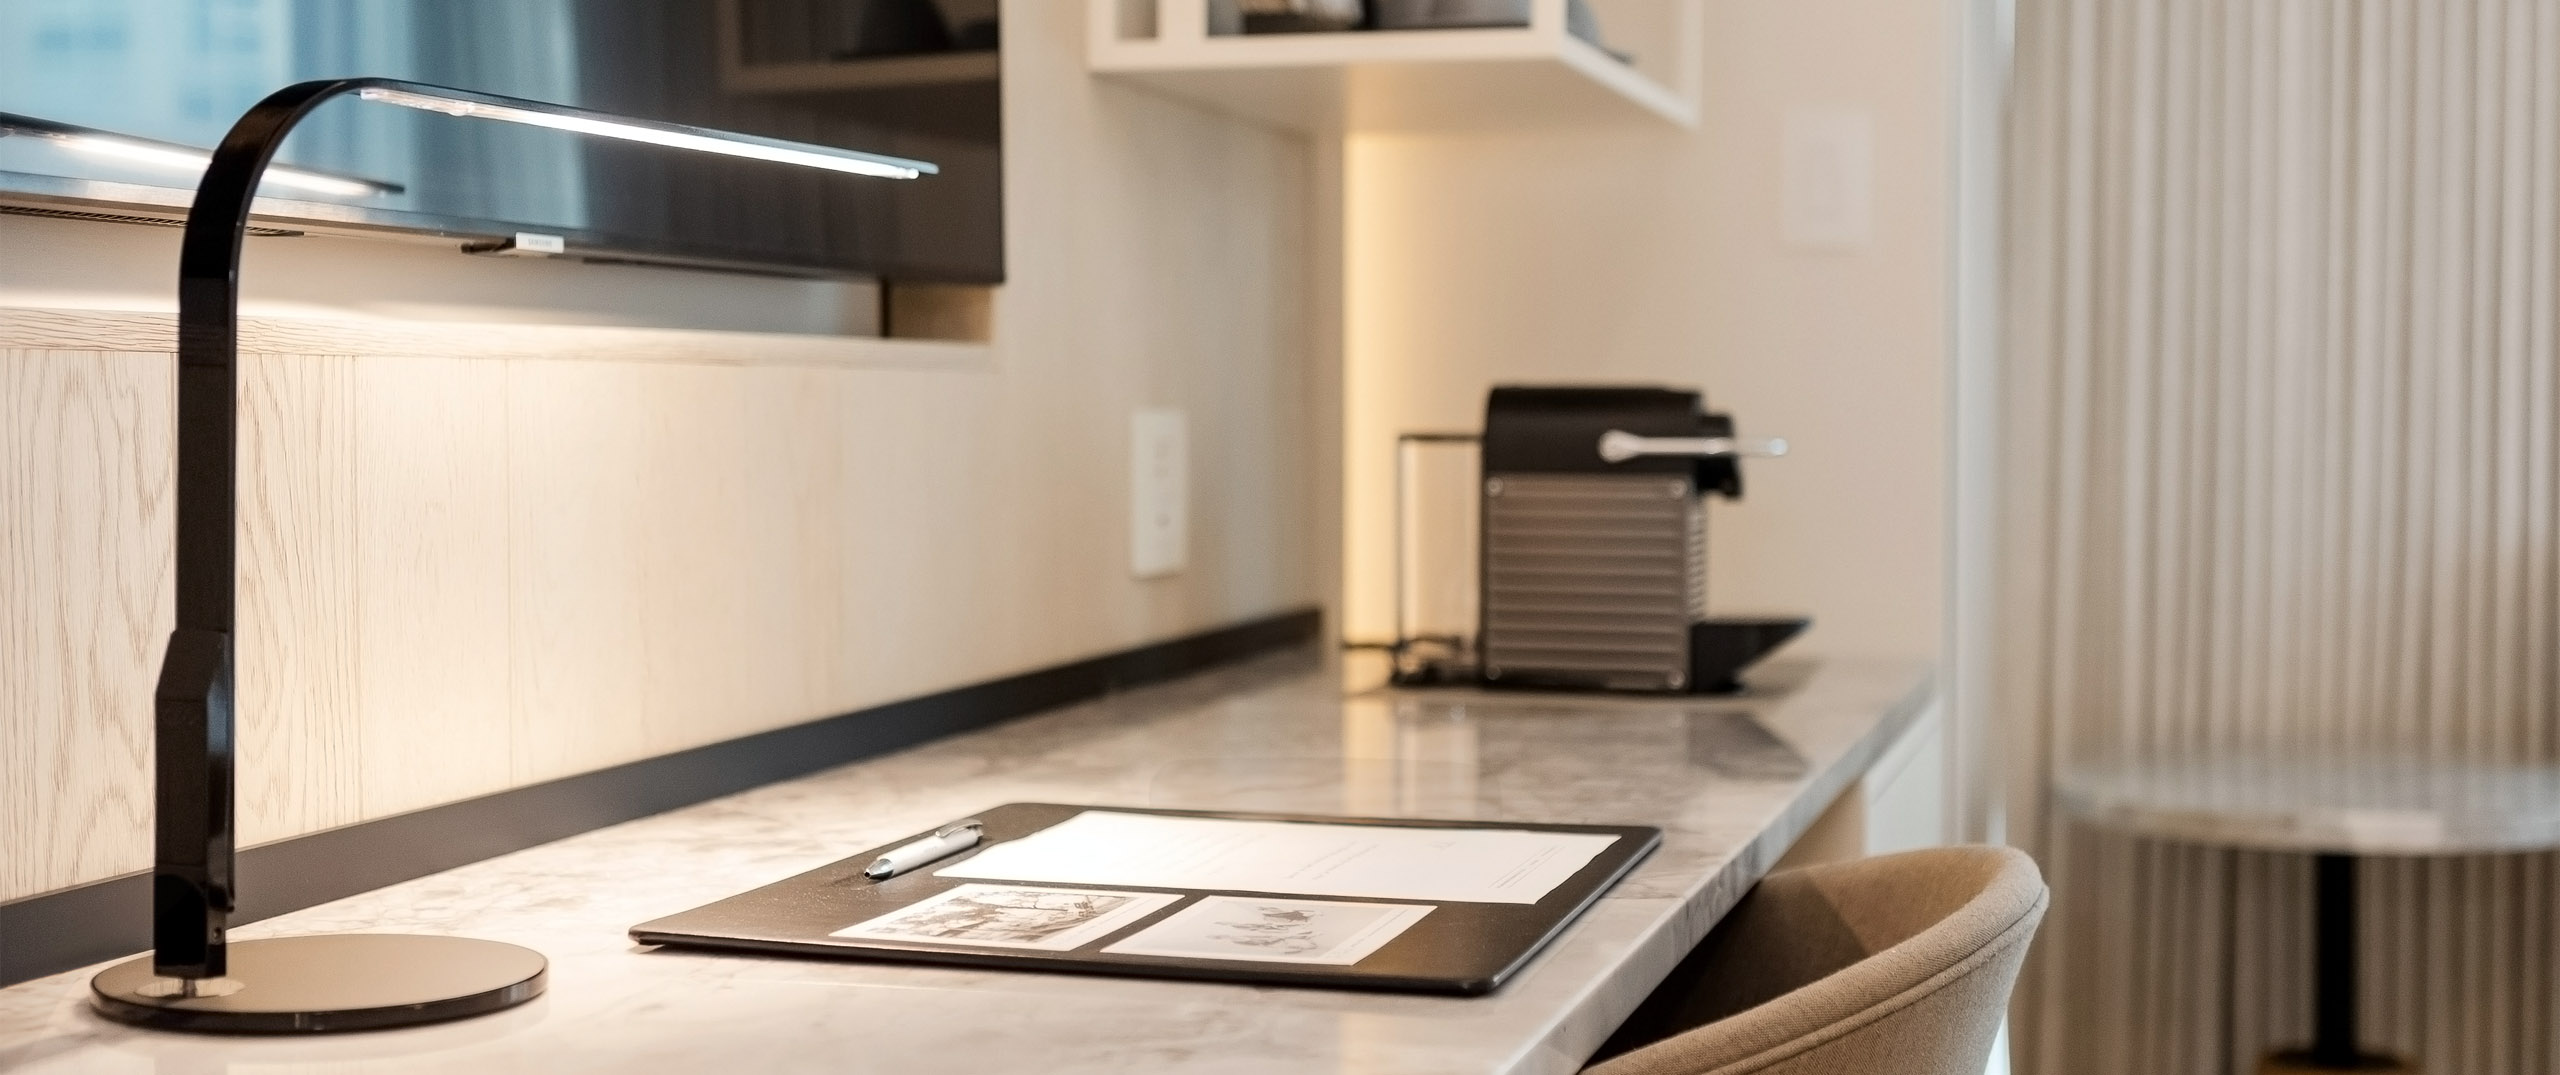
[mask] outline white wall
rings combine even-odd
[[[1747,434],[1788,436],[1794,456],[1746,465],[1747,498],[1711,504],[1711,601],[1721,611],[1806,611],[1818,622],[1796,650],[1935,652],[1940,632],[1945,404],[1948,123],[1948,5],[1917,0],[1721,0],[1708,6],[1704,119],[1697,131],[1632,121],[1623,129],[1353,138],[1347,157],[1346,623],[1355,636],[1390,632],[1391,449],[1399,430],[1478,428],[1486,387],[1504,381],[1640,381],[1704,387],[1712,407],[1733,411]],[[1787,247],[1779,235],[1781,117],[1793,106],[1867,109],[1874,117],[1873,239],[1864,249],[1823,253]]]

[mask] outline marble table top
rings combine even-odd
[[[2380,855],[2432,855],[2532,851],[2560,847],[2560,765],[2442,762],[2369,755],[2239,753],[2090,763],[2065,768],[2055,782],[2057,804],[2066,814],[2102,827],[2155,838],[2263,850]]]
[[[1364,690],[1341,666],[1297,653],[1065,709],[571,838],[243,927],[236,937],[388,930],[475,936],[532,946],[552,959],[549,993],[517,1010],[440,1026],[314,1038],[219,1038],[144,1031],[106,1022],[86,1010],[86,969],[0,990],[0,1070],[15,1073],[623,1072],[1190,1073],[1467,1073],[1572,1071],[1813,820],[1908,726],[1930,695],[1923,661],[1769,662],[1749,697],[1660,699]],[[727,954],[634,945],[627,926],[774,881],[948,819],[1011,800],[1661,825],[1665,843],[1500,992],[1479,998],[1364,993]]]

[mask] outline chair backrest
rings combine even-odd
[[[1586,1069],[1596,1075],[1981,1075],[2030,940],[2047,906],[2047,890],[2031,857],[2008,847],[1944,847],[1772,874],[1753,890],[1612,1042],[1650,1041]]]

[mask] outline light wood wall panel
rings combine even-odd
[[[2303,856],[2247,854],[2118,838],[2043,815],[2045,782],[2059,767],[2121,753],[2322,749],[2469,761],[2560,761],[2560,420],[2560,5],[2544,0],[2033,0],[2019,4],[2010,225],[2012,332],[2008,342],[2002,654],[2016,835],[2040,846],[2057,899],[2022,991],[2024,1070],[2125,1075],[2253,1071],[2259,1052],[2309,1034],[2310,871]],[[2560,1069],[2560,855],[2366,860],[2361,1008],[2369,1043],[2463,1075],[2542,1075]]]
[[[358,606],[359,598],[354,361],[343,356],[245,355],[240,368],[237,621],[235,670],[239,711],[256,717],[240,722],[238,788],[238,839],[249,844],[354,821],[362,814],[355,767],[360,707]]]
[[[167,565],[170,553],[173,370],[166,354],[0,349],[0,599],[7,607],[0,619],[0,897],[40,892],[129,869],[148,858],[150,803],[144,783],[149,769],[152,684],[174,613]]]
[[[642,529],[644,706],[652,753],[710,742],[787,722],[815,702],[800,692],[797,560],[788,503],[801,481],[778,448],[788,439],[774,433],[801,415],[786,396],[788,383],[760,370],[733,377],[697,366],[649,370],[646,435],[638,461],[651,479],[650,525]],[[721,676],[690,675],[679,670],[706,666],[722,668]],[[832,491],[811,490],[809,496],[827,499]]]
[[[528,782],[646,756],[650,742],[646,720],[645,575],[643,553],[646,531],[655,519],[644,469],[646,385],[621,370],[593,363],[529,361],[509,367],[507,390],[511,634],[523,658],[511,671],[511,710],[518,749],[511,763],[514,780]]]
[[[351,499],[362,588],[349,621],[360,644],[357,764],[342,767],[361,776],[363,816],[374,817],[501,789],[515,782],[511,683],[517,650],[511,613],[507,362],[369,355],[352,361],[357,422]]]
[[[1087,78],[1076,4],[1006,2],[1007,172],[1008,282],[994,294],[992,341],[982,345],[622,328],[251,318],[243,324],[244,484],[243,818],[256,839],[397,813],[1094,655],[1322,600],[1319,502],[1330,485],[1310,469],[1328,375],[1310,362],[1309,295],[1310,168],[1304,140]],[[1,296],[0,369],[0,825],[0,901],[146,867],[150,693],[168,628],[171,317],[15,307]],[[1128,414],[1153,405],[1187,409],[1195,448],[1192,568],[1170,579],[1134,580],[1127,573]]]

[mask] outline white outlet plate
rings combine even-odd
[[[1188,526],[1188,465],[1187,420],[1183,410],[1151,407],[1134,412],[1131,425],[1131,571],[1138,578],[1154,578],[1179,573],[1187,564]]]
[[[1874,121],[1872,112],[1862,108],[1802,107],[1788,109],[1783,120],[1781,225],[1784,241],[1790,246],[1826,250],[1857,250],[1871,243],[1873,226]]]

